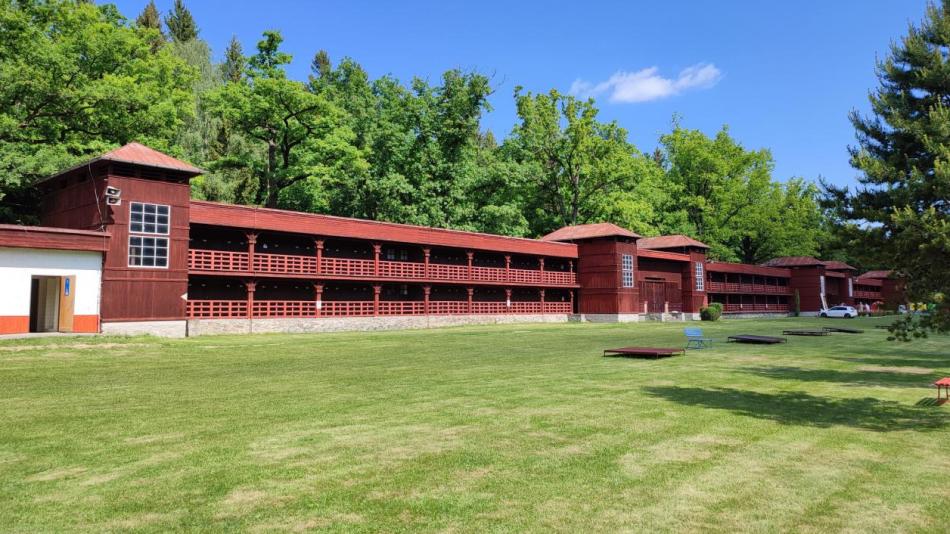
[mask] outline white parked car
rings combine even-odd
[[[858,312],[854,307],[848,306],[835,306],[828,309],[821,310],[819,316],[823,318],[854,318],[858,316]]]

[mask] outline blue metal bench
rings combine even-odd
[[[707,348],[712,346],[712,339],[704,337],[701,328],[685,328],[684,332],[687,338],[687,344],[686,348],[687,350],[691,348],[696,349],[700,349]]]

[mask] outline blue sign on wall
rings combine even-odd
[[[64,285],[64,295],[69,297],[70,293],[70,281],[71,279],[67,277],[67,278],[63,279],[65,280]]]

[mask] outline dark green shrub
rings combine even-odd
[[[700,316],[703,321],[717,321],[721,317],[722,311],[722,304],[717,302],[713,302],[708,305],[700,310]]]

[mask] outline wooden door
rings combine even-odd
[[[66,276],[59,279],[59,332],[73,332],[74,314],[74,308],[76,285],[76,276]]]
[[[666,284],[662,281],[644,281],[641,285],[641,299],[645,301],[647,306],[646,313],[664,313],[666,302],[666,293],[665,288]]]

